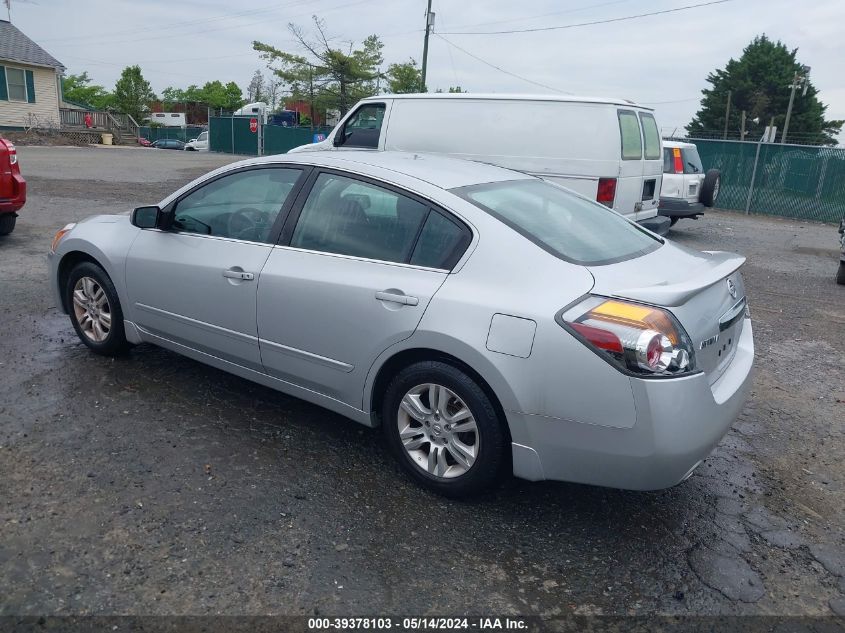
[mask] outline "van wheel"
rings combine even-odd
[[[671,217],[670,220],[670,227],[672,227],[678,222],[679,218],[677,217]]]
[[[837,283],[841,285],[845,285],[845,262],[840,262],[838,270],[836,279]]]
[[[439,494],[456,498],[474,495],[492,486],[504,472],[509,444],[504,421],[500,419],[489,397],[475,381],[457,368],[442,362],[423,361],[404,368],[392,381],[386,391],[382,407],[382,426],[387,443],[402,467],[417,483]]]
[[[11,233],[15,227],[17,215],[14,213],[5,213],[0,215],[0,235],[7,235]]]
[[[716,169],[711,169],[706,172],[700,194],[700,201],[707,207],[713,207],[719,195],[721,180],[720,171]]]

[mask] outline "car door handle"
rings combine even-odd
[[[395,292],[380,291],[375,293],[375,298],[380,301],[396,303],[403,305],[414,306],[419,305],[419,300],[417,297],[394,293]]]
[[[222,274],[224,278],[243,280],[247,280],[249,281],[254,280],[254,274],[250,272],[245,272],[241,270],[229,269],[223,271]]]

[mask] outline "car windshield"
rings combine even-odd
[[[660,246],[660,240],[607,208],[550,183],[537,179],[496,182],[459,188],[451,191],[481,208],[552,254],[567,261],[584,265],[606,264],[633,258],[652,251]]]

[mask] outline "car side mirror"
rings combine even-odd
[[[157,206],[144,206],[134,209],[131,215],[131,224],[139,228],[145,229],[148,228],[156,228],[159,223],[161,215],[161,209]]]

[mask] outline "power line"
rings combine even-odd
[[[673,13],[690,9],[720,4],[732,1],[733,0],[711,0],[711,1],[669,9],[627,16],[559,26],[496,31],[478,31],[446,32],[445,35],[494,35],[550,31],[568,29],[586,26],[618,22],[652,16]]]
[[[176,29],[226,19],[234,18],[247,15],[254,15],[264,13],[271,13],[279,9],[286,8],[294,5],[303,3],[303,0],[295,0],[294,2],[283,4],[275,3],[272,5],[267,5],[263,8],[256,8],[205,18],[183,21],[168,25],[143,27],[109,32],[108,36],[116,36],[126,34],[133,34],[151,31],[162,31]],[[63,42],[84,39],[89,39],[102,36],[102,32],[95,34],[81,35],[52,38],[42,38],[38,41],[45,42]]]
[[[461,28],[487,26],[498,24],[532,20],[552,16],[573,13],[589,9],[593,9],[624,3],[632,0],[610,0],[612,1],[603,2],[596,4],[587,5],[566,10],[556,11],[535,15],[484,22],[460,25],[453,28]]]
[[[566,94],[574,94],[527,78],[507,70],[488,61],[455,44],[440,34],[435,32],[433,34],[458,50],[482,63],[503,73],[531,84],[556,92]]]

